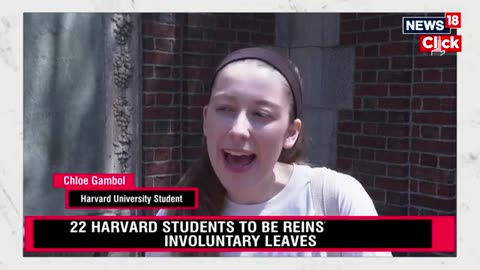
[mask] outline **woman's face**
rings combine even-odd
[[[215,172],[230,196],[234,193],[240,193],[254,190],[273,177],[273,169],[283,148],[291,148],[294,144],[300,128],[300,121],[290,122],[289,116],[291,108],[291,104],[285,79],[279,73],[269,66],[259,66],[258,61],[247,60],[232,63],[221,70],[216,79],[209,103],[204,109],[204,133],[206,138],[209,157]]]

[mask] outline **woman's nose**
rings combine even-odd
[[[240,112],[234,120],[230,131],[230,135],[235,139],[241,139],[243,140],[249,138],[251,125],[250,126],[249,120],[245,113],[241,112]]]

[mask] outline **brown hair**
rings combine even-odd
[[[178,187],[197,187],[199,191],[199,207],[195,210],[187,210],[179,209],[166,211],[166,214],[176,216],[199,216],[222,215],[223,210],[225,203],[226,191],[214,171],[205,146],[200,157],[191,167],[190,167],[177,184]],[[282,149],[281,153],[278,159],[279,162],[291,164],[302,162],[305,157],[305,142],[303,129],[301,128],[295,144],[289,149]],[[174,252],[172,256],[218,256],[220,253],[208,252]],[[289,115],[289,122],[292,123],[295,119],[295,104],[293,99],[292,92],[289,88],[288,83],[286,85],[290,102]],[[295,70],[299,80],[301,81],[300,75],[297,67]],[[266,63],[264,65],[274,69],[274,67]]]

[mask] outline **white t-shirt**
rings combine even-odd
[[[313,169],[308,166],[294,164],[293,172],[286,186],[277,194],[267,201],[259,204],[247,205],[243,205],[235,203],[227,199],[223,215],[228,216],[308,216],[319,215],[313,200],[311,180],[308,174]],[[335,201],[338,202],[338,215],[343,216],[378,216],[372,201],[360,183],[352,177],[324,168],[317,168],[322,175],[326,185],[329,184],[329,190],[334,193]],[[280,257],[302,257],[351,256],[391,256],[391,252],[338,252],[334,253],[320,252],[224,252],[223,257],[241,257],[256,256],[267,257],[271,256]],[[147,256],[170,256],[165,252],[153,252],[145,254]],[[163,215],[162,210],[156,215]]]

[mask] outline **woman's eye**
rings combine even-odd
[[[255,112],[253,115],[257,117],[264,118],[266,118],[270,116],[267,112],[257,111],[259,112]]]
[[[233,108],[226,106],[220,106],[216,108],[216,111],[223,112],[232,112],[234,111]]]

